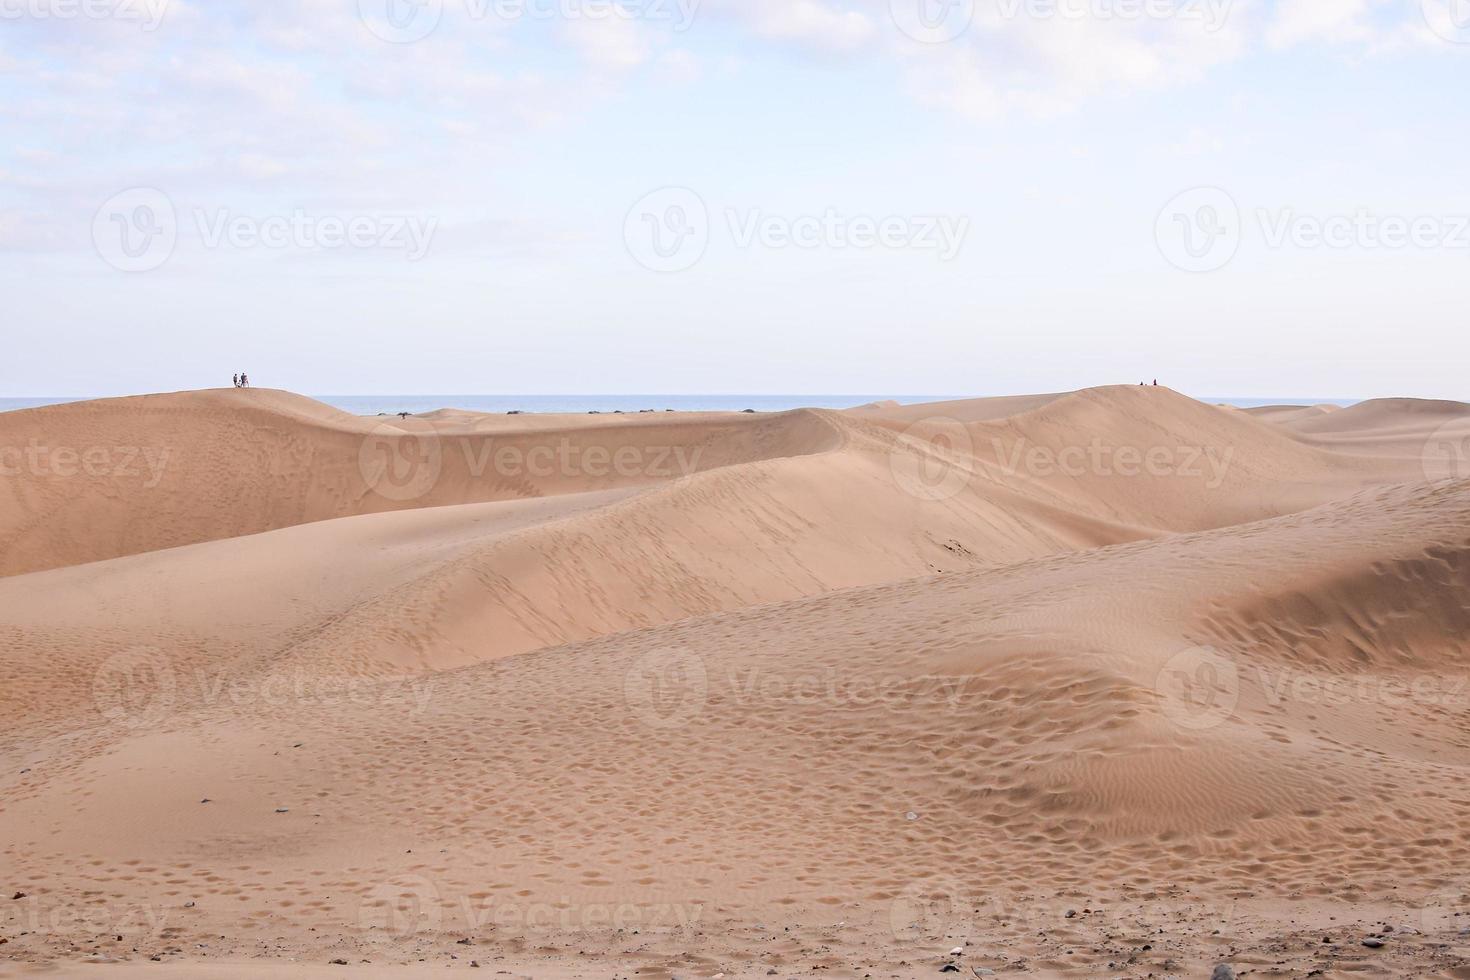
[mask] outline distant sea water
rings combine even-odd
[[[807,407],[842,409],[888,400],[910,405],[984,395],[734,395],[635,395],[325,395],[311,396],[325,403],[357,415],[396,414],[400,413],[421,414],[445,407],[494,414],[513,412],[538,413],[638,412],[644,409],[686,411],[742,411],[775,412]],[[1307,405],[1324,404],[1351,405],[1355,399],[1287,397],[1269,398],[1217,397],[1200,397],[1201,402],[1229,404],[1244,408],[1283,404]],[[0,398],[0,412],[85,400],[77,396]]]
[[[538,413],[637,412],[641,410],[709,411],[737,411],[778,412],[801,408],[847,409],[880,401],[893,401],[903,404],[919,404],[985,396],[976,395],[652,395],[506,395],[420,396],[398,395],[370,396],[314,396],[320,401],[358,415],[425,413],[444,407],[493,414],[515,411]],[[1353,404],[1353,400],[1311,399],[1204,398],[1207,403],[1223,403],[1245,408],[1284,404]]]
[[[642,410],[695,412],[736,411],[778,412],[807,407],[842,409],[890,399],[905,404],[945,400],[946,396],[858,395],[699,395],[634,394],[630,395],[456,395],[426,396],[404,395],[360,396],[313,396],[321,401],[354,414],[367,415],[429,412],[439,408],[450,408],[493,414],[503,414],[509,412],[582,414],[595,411],[635,413]]]

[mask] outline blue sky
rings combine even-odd
[[[1463,96],[1470,59],[1469,2],[1446,0],[946,0],[929,43],[911,37],[921,0],[682,0],[610,10],[603,0],[535,0],[537,16],[477,15],[490,0],[427,0],[399,11],[400,36],[384,40],[388,0],[261,0],[248,4],[147,0],[0,0],[0,283],[8,357],[0,361],[0,395],[106,394],[210,386],[242,367],[259,383],[311,392],[1023,392],[1156,378],[1196,394],[1368,397],[1395,394],[1466,398],[1463,287],[1470,269],[1470,128]],[[1392,242],[1417,222],[1414,242]]]

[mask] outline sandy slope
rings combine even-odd
[[[946,960],[1029,975],[1199,975],[1222,958],[1254,971],[1470,975],[1465,938],[1470,688],[1470,481],[1425,479],[1424,442],[1470,409],[1406,401],[1329,413],[1247,413],[1201,405],[1167,390],[1122,387],[1019,400],[751,417],[492,418],[436,412],[438,475],[403,500],[376,494],[358,459],[377,425],[272,391],[154,397],[0,417],[0,433],[83,447],[146,437],[198,460],[148,487],[107,477],[34,474],[6,485],[7,578],[0,581],[0,708],[10,723],[0,733],[0,961],[160,958],[238,973],[347,959],[358,976],[418,962],[544,976],[932,975]],[[473,465],[486,440],[527,449],[552,436],[616,451],[704,447],[698,463],[672,475],[587,473],[582,462],[518,483]],[[1359,941],[1393,924],[1383,949]]]
[[[1438,479],[1458,474],[1470,445],[1470,406],[1459,402],[1410,399],[1379,399],[1361,403],[1329,414],[1302,417],[1284,422],[1286,427],[1306,443],[1341,453],[1355,453],[1383,458],[1394,457],[1421,464],[1418,478]]]
[[[1007,560],[1065,547],[1104,543],[1291,512],[1407,471],[1381,461],[1316,451],[1269,426],[1196,403],[1165,389],[1118,387],[1064,395],[837,412],[802,411],[771,415],[484,416],[448,411],[406,420],[358,418],[283,391],[227,390],[106,400],[0,414],[0,544],[0,574],[16,574],[246,535],[350,515],[672,484],[690,476],[717,474],[699,485],[709,496],[745,498],[750,483],[768,483],[804,498],[813,491],[839,496],[839,507],[863,506],[867,495],[843,492],[853,479],[896,502],[873,504],[889,512],[935,501],[967,528],[979,528],[988,559]],[[870,527],[868,515],[843,523]],[[679,497],[698,496],[681,483]]]
[[[834,432],[810,411],[781,416],[697,415],[580,416],[569,436],[565,419],[552,416],[485,417],[466,413],[439,413],[421,418],[359,418],[284,391],[230,389],[84,402],[0,415],[0,461],[9,466],[0,493],[0,574],[21,573],[254,533],[350,515],[461,503],[524,499],[659,483],[708,468],[816,452],[833,445]]]

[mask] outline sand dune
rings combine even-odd
[[[1381,458],[1394,457],[1404,460],[1411,470],[1417,463],[1419,470],[1416,479],[1443,479],[1463,475],[1460,465],[1470,447],[1470,403],[1408,399],[1377,399],[1328,414],[1289,421],[1284,424],[1306,443],[1341,453],[1351,453]]]
[[[1,885],[24,896],[0,905],[0,957],[37,962],[95,957],[279,970],[345,960],[364,975],[397,966],[492,967],[533,976],[920,976],[949,962],[1024,975],[1203,975],[1224,959],[1243,971],[1466,974],[1457,915],[1470,912],[1466,884],[1470,676],[1470,479],[1435,479],[1442,433],[1467,407],[1400,400],[1329,412],[1216,409],[1164,389],[1119,387],[1032,398],[743,416],[354,418],[280,392],[150,396],[0,416],[0,445],[173,447],[183,460],[155,481],[40,471],[7,483],[3,503],[0,731]],[[540,446],[560,452],[550,472],[508,473]],[[648,455],[682,448],[687,466],[652,473]],[[383,492],[375,465],[407,464]],[[601,469],[590,447],[635,464]],[[1359,940],[1395,926],[1381,949]],[[504,465],[474,463],[505,448]]]
[[[449,504],[524,499],[655,483],[710,468],[819,451],[835,438],[814,412],[799,412],[773,417],[698,415],[670,421],[663,415],[579,417],[573,438],[556,416],[486,417],[454,412],[424,419],[358,418],[284,391],[230,389],[78,403],[0,415],[0,450],[15,471],[0,489],[0,574],[16,574],[259,532],[351,515]]]
[[[1288,425],[1299,422],[1318,419],[1323,416],[1340,410],[1340,406],[1333,404],[1320,404],[1318,405],[1278,405],[1241,409],[1240,411],[1259,420],[1278,425]]]

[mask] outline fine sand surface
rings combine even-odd
[[[119,398],[0,415],[0,976],[209,977],[428,976],[466,968],[524,977],[1202,976],[1226,962],[1244,977],[1470,976],[1470,404],[1403,399],[1243,410],[1206,405],[1164,388],[1124,386],[1018,398],[769,414],[355,417],[283,391],[230,390]]]

